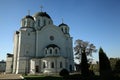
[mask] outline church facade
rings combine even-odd
[[[69,33],[69,26],[66,24],[62,23],[59,25],[58,26],[54,25],[52,20],[50,16],[45,12],[41,12],[38,12],[32,16],[28,15],[21,19],[21,26],[19,30],[15,32],[14,37],[14,47],[13,56],[11,62],[12,62],[11,69],[7,69],[11,67],[7,67],[6,65],[6,70],[10,70],[9,72],[17,74],[20,73],[29,73],[33,74],[38,73],[55,73],[59,72],[64,68],[68,70],[69,71],[73,71],[74,69],[73,49],[72,42],[72,38]],[[10,62],[9,60],[8,64]],[[7,71],[5,72],[7,73]]]

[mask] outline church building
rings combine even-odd
[[[19,30],[15,32],[14,37],[14,45],[13,56],[10,56],[7,62],[8,63],[7,65],[10,63],[10,65],[8,66],[6,66],[6,73],[9,72],[9,73],[20,74],[28,73],[32,74],[39,73],[56,73],[60,72],[63,68],[68,70],[69,71],[73,71],[74,69],[73,49],[72,42],[72,38],[70,35],[69,30],[69,26],[63,22],[59,25],[58,26],[54,25],[53,21],[49,15],[45,12],[42,11],[38,12],[32,16],[30,16],[30,14],[25,16],[21,21],[21,26]]]

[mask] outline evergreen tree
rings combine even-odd
[[[112,70],[110,64],[109,60],[102,48],[100,48],[99,51],[99,65],[100,75],[100,79],[103,80],[113,80]]]
[[[87,60],[87,56],[86,55],[85,50],[83,50],[81,58],[81,69],[82,79],[84,80],[88,80],[90,77],[89,68]]]

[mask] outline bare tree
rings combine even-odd
[[[89,42],[78,39],[75,41],[75,48],[74,46],[75,55],[75,59],[76,59],[80,60],[78,61],[81,62],[81,56],[84,50],[85,50],[85,52],[87,56],[91,56],[92,58],[92,53],[97,51],[95,46],[94,45],[94,44],[89,43]],[[90,60],[92,59],[87,59]]]

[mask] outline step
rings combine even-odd
[[[18,80],[22,80],[23,78],[21,74],[0,74],[0,80],[5,79],[14,80],[12,79]]]

